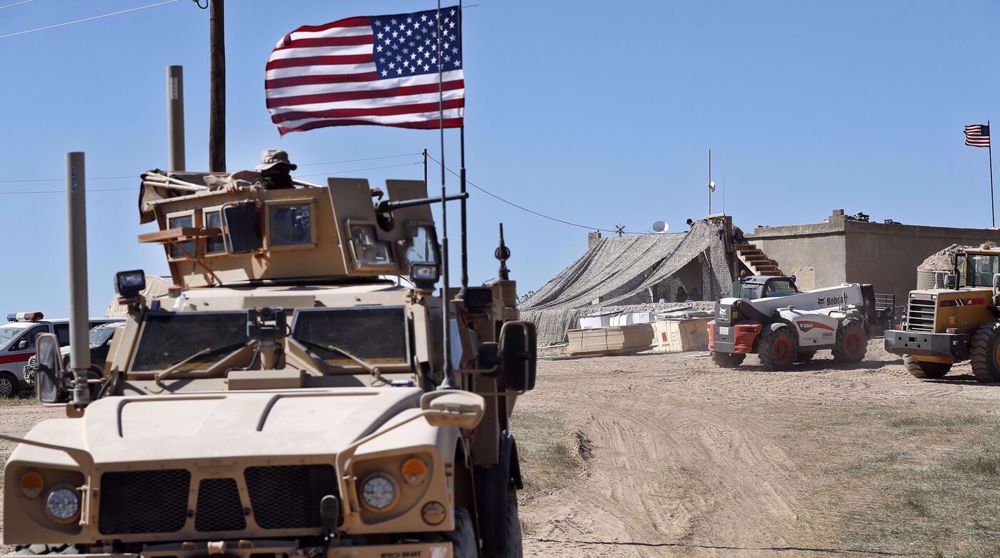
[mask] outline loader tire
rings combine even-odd
[[[746,355],[744,354],[739,354],[721,353],[712,351],[712,359],[716,365],[722,368],[736,368],[745,361]]]
[[[988,383],[1000,381],[1000,323],[995,322],[978,327],[972,339],[970,349],[970,356],[972,372],[978,381]]]
[[[851,319],[844,322],[842,326],[838,328],[835,345],[832,351],[835,361],[842,362],[859,362],[864,359],[867,351],[867,345],[868,339],[863,326],[859,321]]]
[[[813,350],[805,351],[800,350],[797,355],[797,362],[802,363],[808,362],[812,360],[817,352]]]
[[[946,375],[950,370],[952,366],[950,363],[940,363],[919,361],[908,355],[904,357],[904,365],[909,373],[916,378],[925,379],[939,379]]]
[[[768,331],[762,335],[759,344],[758,355],[761,363],[767,370],[785,370],[792,367],[798,354],[797,339],[789,327],[782,327],[776,330]]]

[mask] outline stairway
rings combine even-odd
[[[757,275],[779,276],[783,274],[774,260],[769,259],[763,251],[751,244],[737,244],[732,247],[740,261],[744,263],[751,272]]]

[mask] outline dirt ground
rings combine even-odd
[[[1000,386],[975,384],[967,367],[958,367],[942,381],[920,381],[907,374],[898,358],[881,350],[881,340],[873,340],[864,363],[837,366],[826,353],[790,372],[767,372],[751,356],[739,370],[719,370],[705,353],[659,354],[543,361],[536,390],[519,400],[515,427],[527,484],[521,507],[527,556],[706,556],[1000,556]]]
[[[766,372],[750,357],[739,370],[720,370],[703,353],[661,354],[541,361],[537,389],[519,400],[515,425],[527,486],[520,499],[527,557],[578,557],[999,556],[1000,547],[1000,387],[974,383],[967,367],[959,367],[943,381],[920,381],[908,375],[897,358],[885,353],[874,340],[865,361],[856,366],[836,366],[827,354],[790,372]],[[60,413],[24,402],[0,405],[0,432],[21,434],[41,419]],[[0,442],[0,462],[8,455],[11,445]]]

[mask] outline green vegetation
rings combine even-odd
[[[522,468],[525,479],[525,485],[522,497],[529,500],[539,495],[561,489],[577,481],[581,473],[582,460],[579,450],[578,438],[569,433],[561,417],[556,415],[522,412],[515,413],[512,421]]]
[[[873,435],[861,450],[843,463],[831,463],[828,474],[839,480],[839,499],[850,500],[850,493],[867,493],[866,503],[846,502],[838,527],[851,547],[869,550],[900,549],[920,556],[965,557],[991,557],[1000,555],[1000,490],[1000,422],[996,416],[942,411],[929,414],[925,407],[915,413],[877,407],[858,414],[857,419],[868,421]]]
[[[37,404],[39,403],[33,394],[24,394],[18,397],[9,399],[5,398],[0,398],[0,407],[9,406],[15,406]]]

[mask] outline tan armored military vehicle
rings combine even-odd
[[[422,557],[521,556],[517,500],[522,478],[509,422],[518,394],[533,388],[535,371],[534,329],[517,320],[515,282],[502,278],[484,286],[450,291],[455,301],[446,323],[435,288],[442,267],[436,229],[423,181],[387,181],[388,201],[376,201],[366,179],[330,179],[327,186],[269,189],[244,175],[146,174],[139,208],[144,221],[159,225],[139,241],[163,244],[175,287],[163,296],[143,298],[143,272],[118,272],[115,285],[129,318],[114,338],[99,388],[100,396],[88,404],[66,404],[67,418],[43,421],[26,435],[5,465],[3,542],[21,546],[22,553],[165,558],[223,555],[244,558],[287,557]],[[39,395],[50,403],[70,380],[43,335],[39,339]],[[444,353],[445,322],[451,339],[449,356]]]

